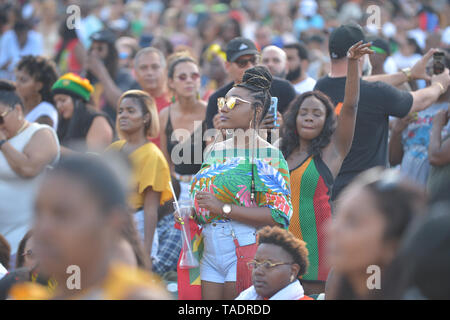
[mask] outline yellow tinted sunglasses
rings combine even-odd
[[[235,107],[236,103],[238,100],[242,102],[251,104],[251,102],[245,100],[240,98],[234,97],[229,97],[227,98],[223,97],[219,97],[217,101],[219,111],[223,109],[226,106],[231,110]]]

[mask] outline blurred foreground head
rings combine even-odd
[[[95,155],[88,156],[73,156],[62,159],[57,166],[45,176],[38,192],[35,207],[34,235],[35,251],[42,271],[52,275],[58,280],[67,277],[66,270],[70,265],[76,265],[87,271],[92,270],[101,265],[105,266],[119,236],[124,217],[127,213],[125,190],[118,177],[105,162]]]
[[[369,298],[372,294],[366,284],[367,278],[372,274],[367,270],[372,270],[374,266],[381,271],[383,281],[384,276],[398,250],[400,243],[413,219],[425,210],[425,196],[422,190],[405,180],[396,171],[377,167],[363,173],[348,186],[338,199],[336,217],[330,229],[329,263],[340,280],[335,285],[333,297],[338,299]],[[380,290],[374,290],[380,294]]]
[[[130,241],[124,233],[124,228],[130,223],[126,199],[126,182],[129,178],[122,172],[127,172],[127,166],[111,153],[101,158],[96,155],[76,155],[62,159],[57,166],[45,176],[38,192],[35,207],[35,220],[33,229],[34,247],[41,272],[54,277],[58,284],[54,297],[59,298],[74,297],[84,299],[164,299],[168,297],[164,290],[150,275],[137,269],[123,259],[118,259],[118,250],[124,239]],[[79,268],[80,290],[73,290],[67,284],[74,266]],[[135,251],[138,265],[143,265]]]
[[[390,285],[387,298],[392,299],[422,300],[427,299],[433,300],[450,299],[450,191],[450,180],[439,184],[439,191],[432,195],[430,205],[429,213],[416,221],[411,227],[404,239],[400,248],[397,256],[393,263],[393,271],[391,279],[389,280]]]

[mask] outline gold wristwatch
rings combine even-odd
[[[408,67],[408,68],[401,69],[401,73],[402,72],[407,76],[407,80],[408,82],[412,80],[411,73],[411,68]]]

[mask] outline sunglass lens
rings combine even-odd
[[[219,97],[217,101],[218,109],[220,110],[224,107],[225,103],[225,100],[222,96],[220,99]]]
[[[247,66],[248,62],[249,61],[244,59],[239,61],[238,62],[238,66],[241,68],[245,68],[243,67]]]
[[[236,103],[236,99],[232,97],[230,99],[229,97],[227,103],[226,103],[228,108],[231,110],[233,109]]]

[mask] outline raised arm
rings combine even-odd
[[[364,44],[360,41],[351,47],[348,52],[348,64],[344,99],[341,111],[338,117],[338,122],[336,130],[332,138],[335,150],[337,151],[339,156],[343,159],[349,151],[352,143],[355,126],[358,105],[360,92],[360,82],[359,59],[366,54],[371,54],[373,51],[369,48],[371,44],[369,43]]]
[[[431,85],[426,88],[415,91],[411,93],[413,96],[413,103],[410,112],[411,113],[422,111],[437,101],[440,96],[446,92],[450,82],[449,70],[446,68],[441,74],[437,75],[433,75],[431,79]]]
[[[95,77],[101,82],[104,88],[105,97],[108,103],[115,108],[120,97],[122,93],[121,89],[115,84],[114,80],[110,76],[104,64],[99,57],[95,56],[92,53],[87,55],[86,64],[86,69],[91,72],[92,72]]]
[[[409,81],[423,79],[430,82],[430,76],[426,72],[426,66],[428,62],[433,55],[433,53],[437,51],[436,49],[431,49],[410,69],[410,73],[405,71],[400,71],[396,73],[390,74],[386,74],[376,75],[364,77],[364,80],[372,82],[381,81],[391,85],[397,87],[402,84]]]

